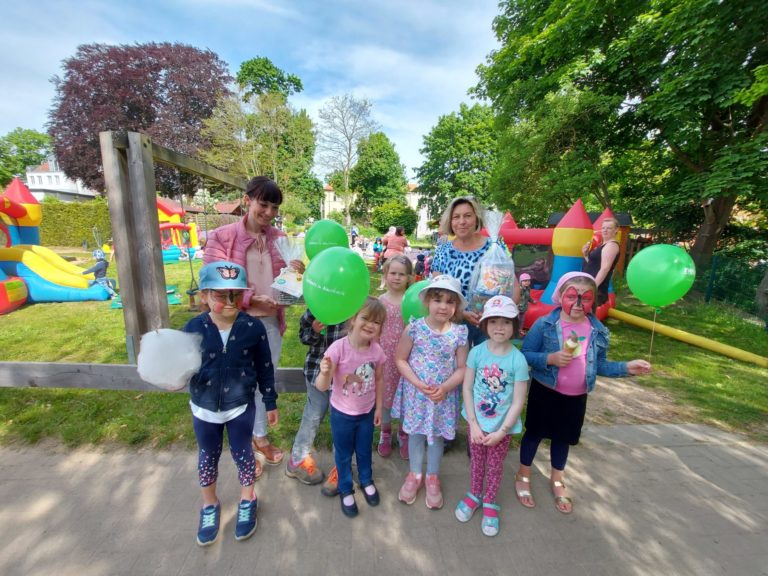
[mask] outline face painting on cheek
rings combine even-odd
[[[581,307],[585,314],[591,313],[594,300],[594,292],[590,289],[581,294],[572,286],[566,289],[561,298],[563,310],[570,315],[574,306],[578,306]]]

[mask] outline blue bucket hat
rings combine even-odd
[[[199,276],[199,288],[202,290],[212,289],[217,290],[247,290],[247,275],[245,269],[241,266],[235,263],[226,261],[217,261],[205,265],[200,269]]]

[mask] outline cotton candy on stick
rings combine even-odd
[[[146,333],[141,337],[140,350],[137,360],[137,370],[140,377],[145,381],[157,387],[172,391],[182,389],[188,382],[191,376],[199,370],[201,363],[201,345],[202,337],[198,334],[191,334],[171,329],[159,329]]]

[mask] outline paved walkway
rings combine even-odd
[[[236,542],[232,535],[238,486],[231,460],[223,458],[220,494],[224,504],[222,532],[214,546],[201,550],[194,541],[197,519],[196,455],[190,452],[133,452],[49,451],[42,448],[1,449],[0,572],[3,576],[170,575],[393,575],[613,575],[768,575],[768,448],[700,425],[593,426],[585,430],[582,445],[573,450],[567,477],[575,497],[575,513],[566,517],[555,510],[542,472],[543,452],[538,458],[539,472],[533,479],[537,508],[524,510],[514,498],[511,479],[516,457],[509,457],[501,498],[501,534],[494,539],[482,536],[478,516],[465,526],[454,519],[453,506],[468,487],[468,462],[461,451],[449,452],[444,461],[445,509],[429,512],[420,499],[410,508],[396,501],[396,492],[406,469],[405,461],[375,459],[375,474],[383,499],[381,507],[370,509],[360,497],[361,516],[351,521],[342,516],[337,499],[324,498],[317,487],[306,487],[284,476],[282,467],[269,468],[257,485],[263,504],[258,532],[250,541]],[[321,454],[321,464],[328,465],[331,454]]]

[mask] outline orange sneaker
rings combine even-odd
[[[338,485],[338,473],[335,465],[329,472],[325,481],[323,484],[321,491],[322,494],[329,497],[334,497],[339,494]]]
[[[290,456],[287,462],[285,472],[287,477],[294,478],[307,485],[315,485],[323,481],[324,475],[322,471],[318,468],[312,455],[308,455],[297,464],[294,464]]]

